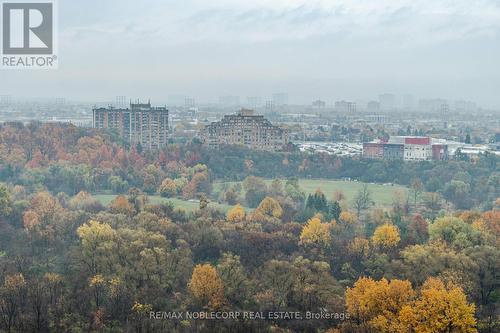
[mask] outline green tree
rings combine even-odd
[[[245,199],[248,205],[253,208],[257,207],[262,200],[266,197],[267,193],[267,187],[263,179],[261,178],[250,176],[245,179],[243,183],[243,188],[245,192]]]
[[[217,270],[224,285],[224,291],[225,297],[233,306],[242,307],[249,300],[251,291],[249,281],[245,270],[240,261],[240,257],[226,252],[217,266]]]
[[[5,185],[1,184],[0,185],[0,216],[6,217],[7,216],[11,213],[12,208],[11,207],[11,200],[10,195]]]

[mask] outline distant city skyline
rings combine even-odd
[[[289,94],[285,92],[272,94],[268,99],[264,96],[220,96],[211,101],[200,101],[193,97],[184,95],[176,95],[170,96],[165,100],[155,100],[155,103],[172,107],[195,108],[201,106],[216,106],[231,108],[236,108],[240,107],[252,109],[271,108],[293,106],[299,107],[326,108],[341,112],[356,113],[356,111],[370,112],[374,113],[388,111],[416,111],[429,112],[455,111],[474,111],[485,108],[475,102],[463,99],[449,100],[438,98],[417,98],[410,94],[399,95],[384,93],[373,99],[336,100],[329,98],[312,100],[303,104],[289,102]],[[81,103],[105,106],[112,106],[118,108],[126,108],[132,103],[151,101],[150,97],[140,98],[120,95],[101,101],[80,101],[68,99],[62,97],[46,98],[26,98],[9,95],[0,95],[0,106],[4,106],[27,102],[62,105],[69,103]]]
[[[60,30],[59,35],[59,69],[52,71],[0,71],[0,94],[21,97],[45,97],[92,102],[114,100],[115,96],[141,97],[163,102],[173,95],[184,95],[202,103],[217,102],[220,96],[238,96],[242,104],[250,97],[262,97],[262,101],[252,100],[263,104],[273,100],[273,94],[287,92],[289,104],[308,104],[320,98],[330,103],[339,100],[377,100],[378,96],[387,92],[401,96],[411,94],[417,98],[473,101],[486,108],[500,108],[500,65],[500,6],[497,1],[441,0],[328,1],[282,0],[231,1],[227,0],[204,1],[198,0],[173,1],[157,0],[142,1],[113,0],[105,1],[89,0],[85,1],[59,1]]]

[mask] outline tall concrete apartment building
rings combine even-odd
[[[144,149],[155,150],[167,145],[168,141],[169,110],[165,107],[152,107],[150,101],[146,104],[142,104],[138,102],[137,104],[130,104],[130,108],[93,108],[93,127],[100,129],[112,129],[118,131],[121,137],[128,141],[132,145],[140,144]]]
[[[356,103],[354,102],[350,102],[342,100],[343,101],[339,101],[335,102],[335,107],[334,105],[335,111],[345,113],[355,113],[357,109]]]
[[[201,133],[201,137],[205,145],[214,148],[218,148],[223,145],[239,145],[258,150],[275,151],[281,151],[289,143],[288,130],[272,124],[261,115],[257,115],[251,110],[244,109],[237,113],[232,115],[225,115],[223,119],[217,122],[214,122],[204,128]]]

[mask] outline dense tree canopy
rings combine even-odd
[[[196,141],[169,146],[159,152],[140,151],[121,142],[115,134],[63,125],[34,123],[29,125],[3,124],[0,128],[0,332],[339,332],[352,333],[383,332],[497,332],[500,328],[500,180],[497,156],[485,155],[472,162],[464,161],[419,162],[377,161],[298,152],[274,153],[227,147],[223,150],[209,150]],[[367,182],[388,182],[413,186],[413,190],[396,192],[387,204],[374,204],[377,195],[364,186],[350,198],[338,188],[328,196],[320,189],[301,189],[299,178],[350,179]],[[297,320],[209,320],[181,319],[157,320],[150,313],[207,311],[229,311],[337,314],[336,318]]]

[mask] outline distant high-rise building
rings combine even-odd
[[[281,106],[288,105],[289,101],[289,97],[287,93],[276,93],[274,94],[273,95],[273,102],[275,106]]]
[[[419,102],[419,110],[423,112],[434,113],[439,114],[437,113],[442,113],[442,112],[446,107],[447,106],[449,110],[449,105],[447,101],[443,99],[421,99]]]
[[[10,106],[12,103],[12,96],[10,95],[1,95],[0,98],[0,105],[3,106]]]
[[[123,108],[127,106],[127,97],[125,96],[116,96],[116,100],[115,105],[117,108]]]
[[[247,103],[250,108],[255,109],[261,106],[262,104],[262,98],[259,96],[249,96],[251,97],[247,97]]]
[[[315,100],[317,101],[313,101],[312,106],[315,108],[321,109],[326,107],[326,102],[321,100]]]
[[[380,103],[376,101],[371,101],[367,103],[367,111],[372,113],[376,113],[380,111]]]
[[[130,104],[130,108],[93,108],[93,127],[100,129],[112,129],[118,131],[121,137],[128,141],[132,145],[140,144],[145,149],[154,150],[167,145],[168,141],[168,119],[169,113],[166,107],[152,107],[150,103],[144,104],[138,102],[135,104]]]
[[[477,107],[476,103],[469,101],[460,100],[455,102],[455,110],[458,112],[475,112],[477,111]]]
[[[201,134],[202,139],[205,145],[214,148],[218,148],[224,145],[241,145],[249,148],[258,150],[277,151],[283,150],[288,143],[288,130],[272,124],[261,115],[257,115],[251,110],[244,109],[236,114],[224,116],[223,120],[206,125]]]
[[[267,100],[266,103],[265,108],[267,112],[270,112],[274,110],[275,106],[274,101],[270,100]]]
[[[410,111],[414,109],[415,105],[414,99],[412,95],[406,94],[408,95],[404,95],[402,99],[402,106],[404,110]]]
[[[66,103],[66,99],[64,98],[56,98],[55,103],[57,105],[65,105]]]
[[[337,112],[346,113],[355,113],[356,111],[356,103],[354,102],[350,102],[342,100],[343,101],[339,101],[335,102],[335,109]]]
[[[390,111],[395,109],[396,107],[396,98],[394,94],[383,94],[379,96],[380,108],[383,111]]]
[[[223,96],[219,97],[219,104],[230,107],[235,107],[240,105],[240,97],[238,96]]]
[[[196,106],[196,103],[194,98],[190,97],[186,97],[184,102],[184,106],[187,108],[192,108]]]
[[[443,103],[442,105],[441,103],[440,110],[441,114],[443,117],[447,117],[449,115],[450,109],[449,104],[447,103]]]

